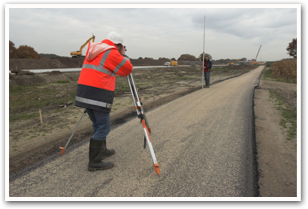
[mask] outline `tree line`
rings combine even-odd
[[[29,59],[40,59],[40,55],[33,49],[35,48],[25,45],[20,45],[17,49],[12,41],[9,41],[9,56],[10,60],[12,58]]]

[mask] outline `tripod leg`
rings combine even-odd
[[[134,80],[132,74],[128,75],[130,76],[127,76],[128,81],[132,95],[134,102],[137,112],[138,116],[140,113],[144,116],[143,117],[145,120],[146,125],[149,132],[150,134],[151,132],[151,128],[146,118],[145,114],[141,105],[141,99],[139,98],[137,90],[135,86]]]
[[[127,76],[128,83],[131,91],[131,92],[134,103],[137,113],[137,114],[139,118],[140,116],[143,127],[144,133],[144,139],[145,141],[148,145],[152,159],[154,164],[154,168],[157,174],[159,175],[160,173],[159,165],[157,162],[153,147],[152,146],[151,141],[149,135],[150,132],[151,134],[151,129],[149,125],[144,112],[141,105],[141,100],[138,95],[133,78],[132,74],[131,74]],[[144,147],[145,149],[145,145],[144,143]]]
[[[153,147],[152,146],[152,145],[148,131],[144,120],[142,120],[142,123],[144,131],[145,137],[147,141],[148,147],[150,151],[151,156],[154,164],[154,168],[157,174],[159,175],[160,173],[159,165],[156,158]]]
[[[86,109],[80,119],[80,121],[79,121],[71,135],[66,144],[65,147],[60,147],[61,151],[62,150],[60,154],[62,156],[68,145],[75,132],[77,129],[77,128],[82,120],[86,112]]]

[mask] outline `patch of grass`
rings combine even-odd
[[[268,70],[264,70],[263,73],[263,79],[266,80],[275,80],[275,79],[271,77],[271,73],[272,73],[271,69],[266,69]]]
[[[66,101],[62,99],[58,101],[60,104],[64,104],[65,102]]]
[[[59,104],[63,104],[69,101],[74,101],[75,96],[76,92],[76,82],[71,82],[67,80],[61,80],[53,83],[43,84],[28,86],[20,86],[22,85],[14,86],[9,87],[9,108],[10,122],[13,122],[17,120],[26,120],[31,119],[37,115],[29,115],[28,112],[34,112],[40,109],[45,110],[43,109],[51,110]],[[65,83],[65,87],[61,85]],[[57,95],[61,95],[61,97],[57,97]]]
[[[58,113],[64,110],[62,109],[64,108],[60,108],[55,110],[54,109],[53,113]]]
[[[287,140],[291,140],[297,137],[297,113],[296,109],[294,110],[293,110],[289,108],[284,105],[282,97],[270,90],[270,98],[274,100],[276,107],[276,109],[280,110],[283,118],[281,119],[280,124],[283,128],[287,129],[288,134],[287,139]],[[287,125],[288,123],[288,127]]]
[[[59,80],[54,83],[69,83],[69,81],[67,80]]]
[[[212,67],[212,71],[225,70],[231,70],[227,67]]]
[[[10,113],[9,118],[9,122],[13,121],[22,120],[29,120],[34,118],[39,117],[39,113],[35,114],[31,114],[21,113],[19,114],[11,115]]]
[[[43,91],[36,86],[23,86],[25,87],[18,86],[14,86],[9,88],[9,111],[10,115],[16,113],[24,111],[31,108],[39,109],[46,106],[46,105],[50,103],[49,98],[48,100],[47,95],[54,95],[56,91],[55,89],[51,88],[45,88]]]
[[[130,89],[127,85],[127,87],[117,87],[115,90],[115,92],[125,92],[130,91]]]
[[[287,128],[286,123],[288,122],[284,119],[281,119],[280,124],[282,126],[285,128]]]

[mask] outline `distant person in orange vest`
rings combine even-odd
[[[116,153],[114,149],[107,149],[106,138],[110,131],[110,113],[113,102],[116,79],[115,75],[122,76],[127,76],[132,72],[133,67],[127,55],[125,55],[126,48],[123,44],[123,39],[122,35],[116,32],[112,32],[100,43],[93,43],[89,42],[88,48],[79,78],[75,100],[75,105],[79,107],[86,108],[86,111],[89,116],[93,126],[94,134],[90,140],[89,149],[89,159],[88,170],[90,171],[110,169],[115,165],[111,162],[104,162],[101,160]]]
[[[206,88],[209,88],[210,86],[210,74],[212,67],[212,63],[209,59],[209,56],[205,56],[204,65],[204,75],[206,84]]]

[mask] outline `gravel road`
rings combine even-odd
[[[253,166],[253,97],[254,87],[258,84],[263,65],[256,69],[239,77],[215,84],[210,89],[205,88],[180,98],[153,110],[147,113],[147,117],[152,129],[151,139],[160,168],[160,176],[155,173],[151,157],[148,148],[143,149],[143,132],[140,120],[136,118],[112,130],[107,139],[107,147],[116,149],[116,154],[106,159],[113,162],[115,166],[111,170],[91,172],[87,172],[88,154],[88,142],[70,151],[66,151],[62,157],[55,157],[43,165],[30,170],[24,174],[11,180],[9,184],[9,197],[16,197],[250,197],[255,196],[256,191],[254,187],[255,177]]]

